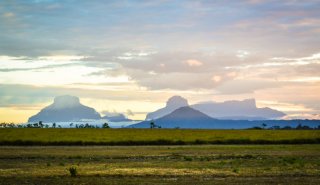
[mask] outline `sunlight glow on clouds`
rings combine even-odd
[[[191,67],[193,67],[202,66],[203,64],[203,63],[197,60],[191,59],[184,62]]]

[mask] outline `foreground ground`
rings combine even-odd
[[[320,145],[315,144],[311,145],[210,145],[160,146],[41,146],[25,147],[1,146],[0,151],[0,184],[190,184],[285,184],[320,184]],[[78,173],[77,177],[71,177],[68,169],[72,166],[76,167]]]

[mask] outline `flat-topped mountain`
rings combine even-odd
[[[148,113],[146,117],[146,120],[150,120],[159,118],[164,116],[168,114],[181,107],[188,106],[188,101],[184,98],[180,96],[174,96],[170,98],[169,98],[167,102],[165,107],[158,110],[154,112]]]
[[[241,101],[235,100],[228,101],[222,102],[209,102],[199,103],[189,106],[211,117],[219,119],[228,120],[262,120],[277,119],[287,115],[282,112],[267,107],[261,108],[257,108],[255,99],[246,99]],[[147,120],[157,119],[166,115],[181,107],[188,106],[188,101],[184,98],[180,96],[172,96],[167,102],[165,107],[158,110],[154,112],[147,114],[146,119]]]
[[[213,102],[199,103],[191,106],[194,108],[212,117],[220,119],[239,120],[254,120],[275,119],[280,118],[286,115],[284,113],[267,107],[263,108],[257,108],[255,99],[246,99],[242,101],[231,100],[233,101],[217,102]]]
[[[100,119],[101,117],[99,113],[92,108],[81,104],[79,98],[74,96],[66,95],[64,96],[59,96],[54,98],[54,102],[50,105],[44,108],[37,114],[29,118],[28,122],[36,122],[40,121],[47,122],[56,122],[77,121],[83,119]]]

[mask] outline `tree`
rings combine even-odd
[[[102,128],[109,128],[111,127],[107,124],[109,123],[104,123],[102,126]]]
[[[70,128],[73,127],[73,123],[71,123],[69,124]]]
[[[264,129],[265,129],[267,125],[268,124],[262,123],[263,130]]]
[[[43,123],[41,122],[43,121],[39,121],[39,127],[42,128],[44,127]]]
[[[300,122],[296,128],[297,130],[301,130],[303,128]]]
[[[56,123],[53,123],[52,126],[52,128],[56,128]]]
[[[152,120],[150,123],[150,127],[151,129],[155,128],[156,125],[155,124]]]
[[[281,129],[286,130],[291,130],[293,128],[289,126],[286,126]]]
[[[271,127],[271,128],[275,130],[279,130],[280,128],[281,127],[276,125]]]
[[[39,124],[38,123],[34,123],[33,126],[35,128],[39,128]]]

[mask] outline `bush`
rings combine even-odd
[[[73,166],[68,169],[70,173],[71,177],[76,177],[77,175],[77,168]]]
[[[186,156],[184,156],[184,160],[187,161],[192,161],[193,160],[192,157]]]

